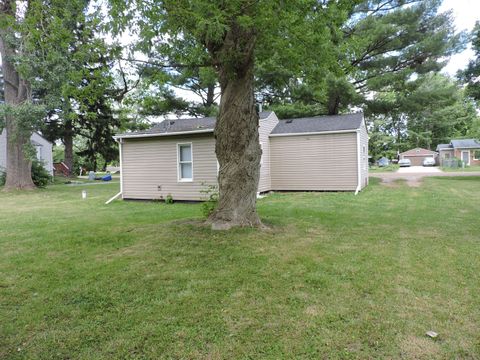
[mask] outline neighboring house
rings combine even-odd
[[[261,112],[260,117],[259,135],[262,152],[259,187],[258,193],[274,190],[323,191],[359,191],[368,184],[368,136],[362,113],[355,114],[283,120],[279,121],[274,112]],[[127,199],[165,199],[169,194],[176,200],[205,200],[204,191],[208,185],[217,185],[218,164],[215,153],[215,140],[213,134],[216,118],[205,118],[166,120],[146,131],[121,134],[114,137],[120,143],[121,183],[122,198]]]
[[[42,162],[46,170],[53,176],[53,155],[52,151],[53,147],[52,143],[44,138],[39,134],[35,132],[31,137],[31,142],[35,149],[38,160]],[[4,130],[0,135],[0,170],[4,170],[6,168],[7,146],[6,131]]]
[[[421,166],[423,165],[423,161],[426,157],[430,157],[434,158],[435,162],[438,163],[438,153],[434,151],[422,148],[414,148],[399,154],[400,158],[400,160],[404,159],[408,159],[411,161],[411,165],[414,166]]]
[[[459,139],[457,140],[453,140],[448,144],[439,144],[437,147],[437,151],[439,152],[440,162],[443,165],[444,160],[449,160],[455,158],[462,160],[464,164],[468,166],[473,165],[480,165],[480,142],[474,139]]]

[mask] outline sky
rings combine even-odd
[[[455,19],[455,26],[457,31],[465,30],[470,31],[473,29],[476,21],[480,21],[480,0],[444,0],[440,10],[442,12],[452,9]],[[452,56],[447,66],[442,71],[453,76],[456,74],[457,70],[465,68],[469,61],[474,58],[474,54],[470,46],[461,53]]]

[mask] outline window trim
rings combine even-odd
[[[178,143],[176,144],[177,150],[177,182],[193,182],[194,180],[194,165],[193,150],[193,146],[192,142],[185,142],[183,143]],[[181,162],[180,159],[180,151],[181,147],[186,145],[190,146],[191,156],[191,161],[185,161]],[[189,163],[191,164],[192,172],[192,177],[190,178],[182,178],[181,175],[181,164],[184,163]]]
[[[478,159],[476,156],[477,151],[480,155],[480,149],[474,149],[473,152],[473,160],[477,160],[476,161],[480,160],[480,156]]]

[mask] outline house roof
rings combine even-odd
[[[322,116],[280,120],[276,127],[272,130],[271,135],[275,135],[279,136],[285,134],[294,134],[311,133],[326,132],[349,131],[353,131],[359,129],[363,121],[363,113],[353,113],[353,114]]]
[[[433,155],[437,153],[434,151],[422,148],[414,148],[401,153],[400,154],[400,155],[405,156],[422,156]]]
[[[454,148],[480,148],[480,143],[476,141],[478,140],[472,139],[463,139],[459,140],[451,140],[451,144],[453,147]]]
[[[453,139],[455,140],[451,140],[450,144],[441,144],[437,145],[437,151],[447,149],[461,148],[480,149],[480,142],[474,139]]]
[[[172,119],[163,120],[161,123],[156,124],[149,129],[141,131],[125,133],[116,135],[115,138],[141,137],[156,136],[162,136],[186,134],[207,133],[213,132],[216,121],[216,117],[206,117],[202,118]],[[265,119],[269,117],[272,112],[261,112],[259,115],[260,119]]]
[[[452,149],[451,145],[449,144],[438,144],[436,150],[439,151],[443,149]]]

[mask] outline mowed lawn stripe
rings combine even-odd
[[[369,187],[357,196],[350,193],[277,193],[260,200],[257,207],[268,230],[237,229],[229,232],[215,232],[199,225],[202,218],[201,204],[114,201],[106,207],[103,203],[118,191],[118,184],[87,187],[88,199],[81,200],[81,187],[59,185],[29,193],[0,193],[0,358],[16,359],[31,358],[211,358],[427,358],[478,357],[480,353],[480,294],[480,258],[478,220],[480,205],[480,180],[476,177],[448,178],[425,178],[420,188],[412,188],[401,182],[383,186],[373,177]],[[429,329],[441,334],[436,341],[424,336]]]

